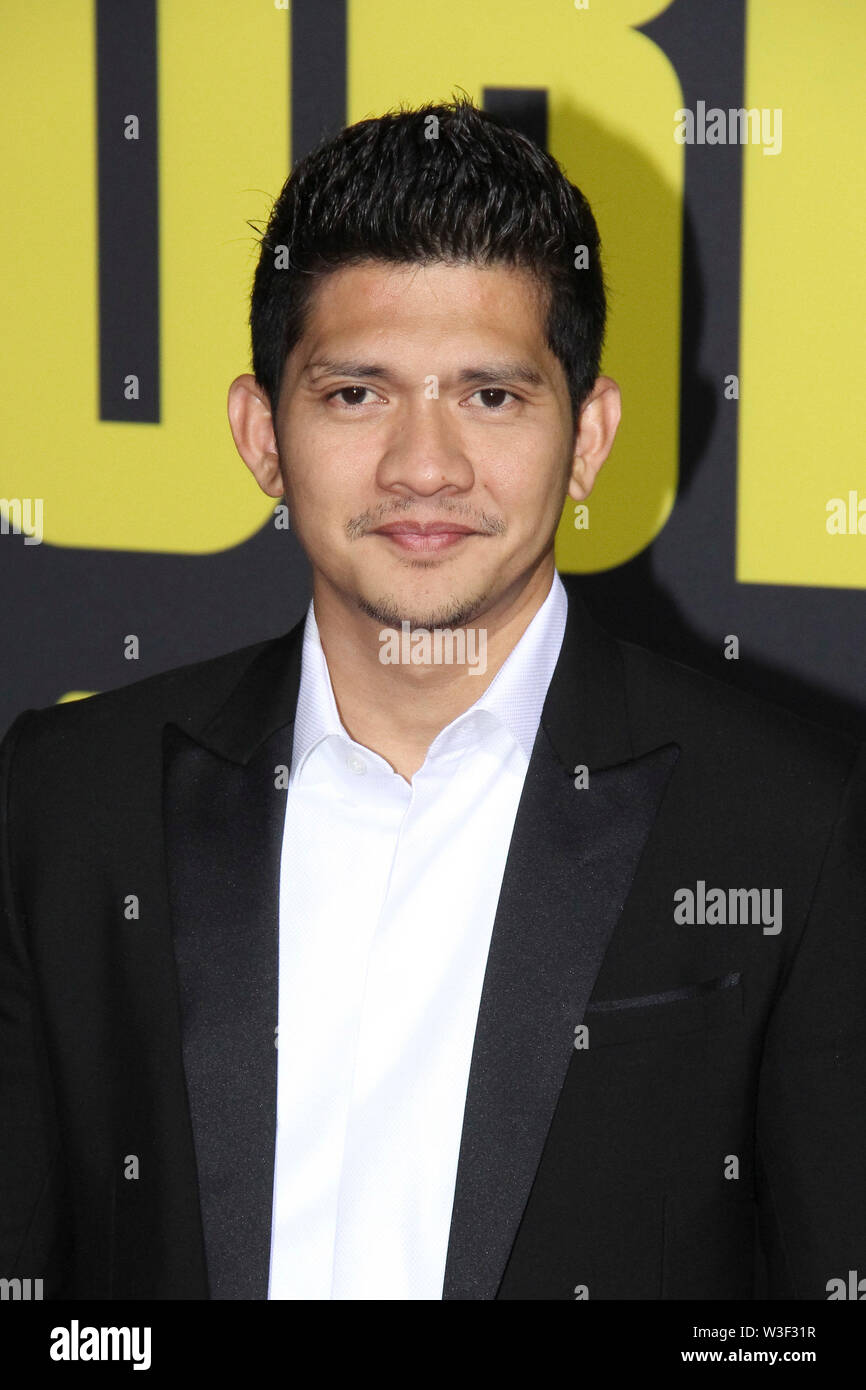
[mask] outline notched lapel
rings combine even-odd
[[[266,1299],[268,1283],[276,1121],[276,1052],[278,916],[280,856],[286,792],[276,786],[278,765],[291,766],[292,724],[277,729],[242,763],[203,745],[173,723],[164,729],[164,818],[169,895],[180,999],[183,1055],[195,1147],[210,1296],[215,1299]]]
[[[496,914],[480,1006],[467,1094],[443,1293],[444,1300],[492,1299],[496,1296],[527,1201],[573,1049],[575,1027],[581,1022],[608,944],[619,918],[680,748],[672,743],[624,763],[590,773],[588,786],[579,790],[543,726],[539,731],[517,815]]]

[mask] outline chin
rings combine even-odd
[[[375,593],[358,593],[356,599],[357,607],[383,627],[400,629],[402,623],[408,622],[411,630],[462,627],[473,621],[486,603],[487,595],[477,589],[458,595],[451,590],[439,597],[427,595],[415,599],[409,592],[397,593],[392,589]]]

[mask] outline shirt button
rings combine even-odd
[[[365,760],[360,755],[353,753],[349,753],[347,757],[347,766],[352,772],[360,775],[365,774],[367,769]]]

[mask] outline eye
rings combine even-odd
[[[511,397],[515,402],[520,399],[516,394],[504,388],[480,388],[472,395],[488,398],[484,403],[484,408],[489,412],[498,412],[507,403],[500,398]]]
[[[337,397],[344,397],[348,394],[353,393],[363,395],[369,392],[373,395],[372,388],[360,385],[353,385],[339,388],[327,396],[327,400],[332,400]],[[360,399],[348,400],[343,399],[342,403],[346,408],[352,409],[369,403]]]

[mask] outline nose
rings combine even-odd
[[[474,469],[464,450],[457,423],[450,418],[448,405],[440,398],[420,398],[405,402],[378,466],[377,481],[382,488],[406,496],[413,494],[426,497],[442,492],[449,494],[460,493],[470,490],[475,480]]]

